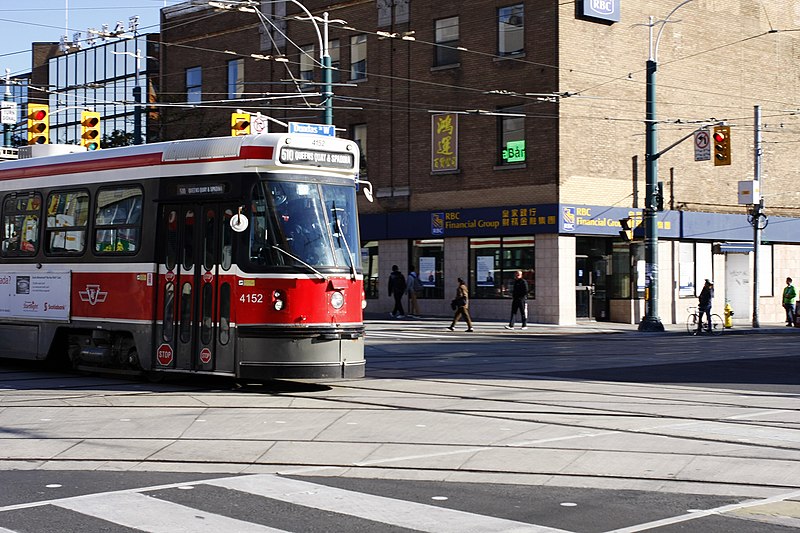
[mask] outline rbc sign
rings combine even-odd
[[[582,5],[583,6],[582,13],[583,16],[614,22],[618,22],[620,19],[620,15],[619,4],[621,0],[583,0]]]

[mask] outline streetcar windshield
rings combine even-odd
[[[360,270],[360,249],[358,243],[356,203],[356,194],[354,186],[271,180],[264,180],[255,188],[252,205],[250,255],[251,261],[259,265],[270,266],[287,266]]]

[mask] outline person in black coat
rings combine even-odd
[[[400,271],[398,265],[393,265],[391,273],[388,280],[388,286],[389,296],[393,296],[395,301],[394,307],[390,315],[395,318],[403,318],[405,315],[402,304],[402,299],[406,289],[406,281],[404,276]]]
[[[703,326],[703,316],[706,315],[706,327],[707,331],[711,332],[711,311],[714,293],[713,283],[706,278],[704,286],[699,296],[697,330],[698,334],[702,330]]]
[[[515,278],[512,289],[512,303],[511,314],[509,324],[504,328],[509,329],[513,329],[516,314],[519,310],[522,324],[521,329],[527,329],[527,304],[528,284],[522,277],[522,271],[515,271]]]

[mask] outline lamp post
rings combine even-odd
[[[134,125],[133,136],[134,145],[138,145],[142,144],[141,117],[142,113],[141,109],[142,93],[141,87],[139,83],[141,67],[141,62],[142,56],[140,51],[137,47],[136,53],[130,52],[111,52],[116,55],[127,55],[135,58],[136,62],[135,67],[135,83],[132,90],[134,101]]]
[[[658,315],[658,238],[656,202],[658,167],[658,141],[656,115],[656,88],[657,52],[663,30],[672,15],[680,8],[694,0],[685,0],[673,9],[663,21],[659,21],[660,27],[654,44],[653,41],[653,28],[655,24],[651,15],[649,22],[649,57],[646,63],[646,115],[645,119],[646,135],[645,160],[646,164],[645,205],[643,218],[645,234],[644,242],[646,287],[645,315],[639,325],[639,331],[665,331]]]

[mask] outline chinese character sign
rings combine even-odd
[[[436,114],[432,116],[432,172],[454,171],[458,169],[458,115],[454,114]]]

